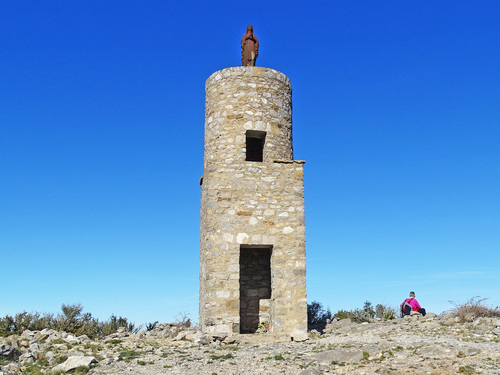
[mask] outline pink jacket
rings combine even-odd
[[[405,303],[409,303],[412,307],[413,312],[414,311],[417,311],[421,309],[421,307],[417,300],[414,298],[408,298],[400,305],[403,306],[404,306]]]

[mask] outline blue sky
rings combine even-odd
[[[485,297],[488,305],[500,306],[500,69],[499,32],[500,4],[497,0],[471,1],[332,0],[326,1],[183,1],[21,1],[3,2],[0,17],[0,258],[2,281],[0,316],[23,311],[58,312],[62,303],[82,303],[86,311],[103,320],[116,313],[137,323],[173,321],[178,313],[188,313],[197,322],[198,302],[200,177],[203,173],[204,82],[214,71],[241,64],[239,40],[251,22],[261,43],[258,65],[280,70],[292,80],[295,159],[305,159],[307,283],[309,301],[318,300],[334,311],[362,307],[364,300],[396,306],[414,289],[420,304],[436,314],[453,307],[448,301],[463,302],[474,296]]]

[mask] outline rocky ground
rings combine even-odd
[[[229,337],[205,336],[193,329],[181,330],[175,324],[161,324],[154,330],[133,335],[122,330],[117,333],[99,340],[90,340],[86,336],[74,337],[66,333],[47,330],[36,332],[26,331],[19,337],[0,338],[0,375],[19,374],[62,374],[66,373],[103,375],[112,374],[289,374],[500,374],[500,320],[496,318],[479,318],[471,323],[461,323],[449,313],[439,316],[428,314],[425,318],[419,315],[383,322],[353,323],[348,320],[332,321],[321,334],[312,331],[307,340],[300,342],[282,342],[287,339],[267,333]]]

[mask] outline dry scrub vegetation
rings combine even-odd
[[[494,308],[489,306],[485,305],[486,298],[481,298],[477,296],[473,297],[466,302],[462,304],[458,304],[452,301],[448,301],[455,306],[450,312],[454,314],[458,318],[460,322],[471,322],[478,318],[483,317],[500,317],[500,310],[498,306]]]

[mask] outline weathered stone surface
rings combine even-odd
[[[28,352],[24,352],[19,358],[19,362],[23,364],[29,364],[34,363],[36,359],[32,352],[26,351]]]
[[[322,373],[321,371],[314,369],[305,369],[298,374],[301,375],[321,375]]]
[[[317,354],[315,358],[316,362],[324,364],[331,364],[332,362],[343,363],[341,362],[349,363],[353,363],[360,362],[363,358],[363,351],[359,349],[353,349],[339,348],[341,349],[327,351]]]
[[[426,347],[421,347],[417,349],[417,353],[425,357],[436,358],[440,358],[447,357],[451,358],[456,357],[458,351],[456,348],[444,347],[428,346],[424,346]]]
[[[60,364],[56,366],[52,369],[53,372],[62,371],[67,372],[81,366],[89,367],[92,363],[96,363],[95,357],[91,356],[75,356],[73,357],[69,357],[65,362]]]
[[[30,330],[25,330],[20,337],[22,339],[24,339],[31,340],[35,338],[35,332],[34,332]]]
[[[84,353],[78,350],[73,349],[69,349],[67,352],[67,356],[70,357],[84,356]]]
[[[309,338],[308,337],[307,329],[294,329],[291,333],[290,335],[293,341],[300,342],[305,341]]]
[[[180,332],[174,339],[173,337],[173,341],[179,341],[185,339],[187,334],[185,333],[187,332]]]
[[[206,335],[201,332],[198,332],[195,337],[193,341],[195,343],[201,345],[206,345],[212,342],[212,338],[210,336]]]
[[[444,326],[445,321],[439,317],[431,320],[418,320],[398,319],[391,321],[379,321],[362,325],[357,323],[332,328],[332,333],[313,338],[305,342],[289,342],[290,334],[260,334],[211,337],[200,332],[192,334],[193,330],[172,325],[187,333],[185,339],[173,342],[170,338],[148,338],[139,340],[133,335],[121,338],[117,344],[110,341],[109,336],[103,339],[72,345],[70,350],[66,344],[59,349],[52,345],[40,344],[41,355],[49,361],[50,367],[46,365],[41,373],[50,373],[56,359],[64,358],[75,351],[85,353],[86,357],[94,356],[91,350],[98,350],[95,354],[101,358],[97,366],[90,369],[88,375],[112,375],[127,374],[148,375],[179,374],[251,374],[261,375],[285,373],[290,375],[305,374],[347,374],[351,375],[386,374],[396,375],[409,373],[416,374],[445,375],[464,373],[464,369],[473,369],[476,374],[500,374],[500,341],[491,332],[497,321],[482,319],[480,323],[456,323]],[[7,375],[20,374],[29,364],[18,361],[10,363],[3,356],[0,371]],[[124,349],[137,354],[138,358],[131,361],[118,360]],[[22,350],[35,358],[37,352],[31,352],[32,345]],[[200,341],[195,343],[196,339],[206,338],[205,345]],[[9,342],[18,338],[13,336],[8,338]],[[483,327],[489,327],[489,332],[484,332]],[[2,340],[0,345],[10,345]],[[80,365],[88,366],[88,362]]]
[[[288,78],[275,70],[259,67],[238,67],[221,70],[211,75],[206,82],[205,147],[201,197],[200,286],[200,326],[205,333],[229,335],[242,332],[256,332],[260,323],[269,332],[290,334],[294,329],[307,330],[307,318],[304,201],[303,161],[293,161],[291,84]],[[261,146],[259,158],[253,154]]]

